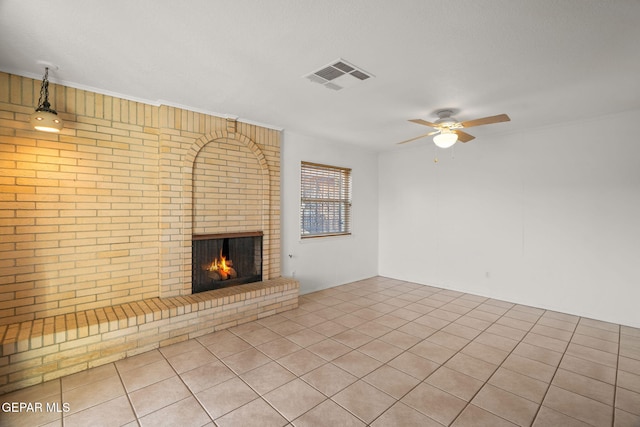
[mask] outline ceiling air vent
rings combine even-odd
[[[312,82],[321,84],[329,89],[338,90],[348,87],[375,76],[355,66],[342,59],[340,59],[329,64],[310,74],[303,76]]]

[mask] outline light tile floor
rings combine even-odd
[[[47,412],[24,414],[0,413],[0,426],[137,426],[389,426],[605,426],[640,426],[640,330],[628,327],[397,280],[377,277],[302,296],[298,309],[149,352],[0,397],[1,402],[55,402],[69,405],[69,412]]]

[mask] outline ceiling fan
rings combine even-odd
[[[508,114],[502,114],[468,121],[460,122],[452,117],[454,110],[444,109],[436,112],[439,118],[434,123],[419,119],[413,119],[408,121],[430,127],[434,128],[437,130],[397,143],[404,144],[428,136],[434,135],[434,143],[441,148],[449,148],[459,140],[464,143],[468,142],[476,138],[460,129],[477,126],[510,121]]]

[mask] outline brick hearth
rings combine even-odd
[[[0,367],[0,394],[115,361],[153,349],[169,345],[296,308],[298,304],[299,283],[286,277],[266,281],[200,293],[183,297],[157,298],[92,310],[83,311],[71,314],[0,326],[0,336],[4,336],[0,346],[0,360],[9,360],[9,365]]]

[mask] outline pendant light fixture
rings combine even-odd
[[[48,99],[49,95],[48,87],[49,87],[48,73],[49,67],[45,67],[45,72],[41,87],[39,101],[35,112],[30,116],[30,122],[34,129],[41,131],[59,133],[63,127],[63,122],[55,110],[52,109]]]

